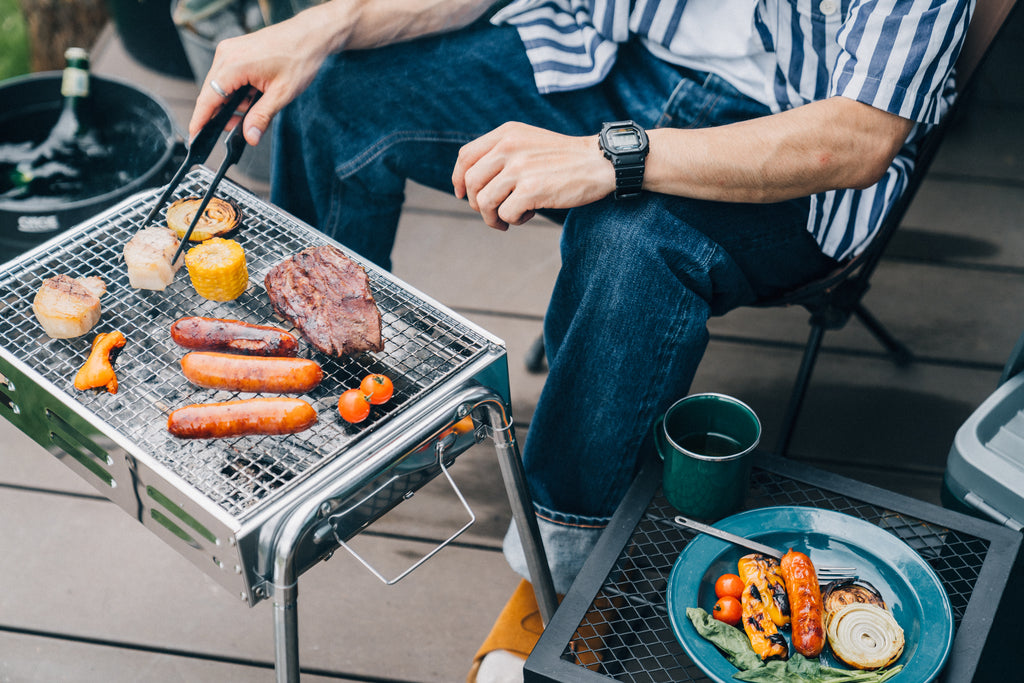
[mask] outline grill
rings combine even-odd
[[[366,269],[382,318],[384,351],[330,360],[301,341],[299,356],[314,355],[324,368],[324,382],[304,397],[318,410],[319,422],[308,431],[285,437],[252,437],[207,441],[183,441],[166,433],[167,413],[188,403],[230,400],[239,394],[195,388],[182,375],[178,361],[185,352],[170,340],[169,325],[181,316],[198,315],[280,326],[261,283],[266,272],[282,259],[306,247],[337,243],[229,181],[220,183],[218,194],[239,204],[245,223],[236,238],[246,251],[251,285],[236,301],[221,303],[200,298],[182,272],[163,293],[130,288],[120,251],[139,227],[157,192],[140,193],[0,268],[0,413],[214,579],[252,605],[273,595],[278,680],[298,679],[296,603],[298,576],[361,530],[436,476],[443,475],[455,486],[446,469],[461,452],[490,437],[494,441],[513,512],[536,578],[549,581],[523,476],[511,420],[507,360],[503,342],[356,255],[345,252]],[[61,273],[75,277],[100,275],[107,284],[100,321],[93,332],[121,330],[128,342],[116,361],[119,393],[75,391],[71,381],[87,356],[94,333],[70,341],[47,338],[32,313],[31,302],[43,280]],[[358,426],[347,425],[336,413],[337,396],[372,371],[386,373],[396,385],[394,397]],[[187,174],[175,197],[203,194],[213,175],[201,166]],[[396,578],[387,579],[357,556],[383,581],[395,583],[473,523],[468,505],[469,523]],[[475,429],[453,431],[450,427],[470,415]]]

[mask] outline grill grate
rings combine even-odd
[[[677,527],[670,521],[677,513],[659,493],[648,506],[562,655],[562,659],[582,666],[599,661],[590,667],[612,680],[631,683],[679,683],[708,680],[703,671],[692,662],[677,641],[670,625],[666,600],[669,575],[680,552],[697,533]],[[746,505],[749,509],[789,505],[818,507],[860,517],[889,531],[919,552],[937,573],[950,598],[954,617],[954,628],[958,629],[989,549],[988,541],[799,482],[778,473],[755,469]]]
[[[386,273],[355,258],[366,267],[372,291],[382,316],[385,351],[331,360],[301,340],[299,356],[314,357],[324,367],[325,379],[317,389],[303,397],[315,407],[321,419],[314,428],[288,438],[254,437],[214,441],[181,441],[166,434],[166,417],[172,409],[191,403],[230,400],[241,395],[196,388],[181,375],[179,361],[185,351],[170,341],[169,326],[177,318],[188,315],[230,318],[290,328],[275,317],[262,284],[265,273],[282,259],[306,247],[332,243],[328,238],[225,180],[217,193],[236,202],[243,212],[243,226],[233,238],[245,248],[250,278],[248,290],[234,302],[211,302],[194,293],[184,268],[164,293],[131,289],[121,255],[122,247],[138,229],[158,191],[130,200],[69,232],[48,250],[21,259],[0,275],[0,345],[35,370],[58,390],[84,407],[230,515],[240,518],[250,515],[273,496],[343,451],[484,353],[493,340],[414,293]],[[100,321],[90,334],[71,340],[49,340],[34,317],[30,304],[43,279],[62,273],[75,277],[99,275],[107,282]],[[75,391],[73,377],[87,356],[94,333],[116,329],[124,333],[128,342],[115,363],[121,390],[116,394]],[[353,428],[337,416],[336,399],[343,389],[355,387],[368,372],[386,372],[395,382],[395,396],[387,405],[375,407],[369,420]],[[202,195],[213,176],[207,168],[192,170],[174,196]]]

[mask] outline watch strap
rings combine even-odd
[[[639,161],[625,162],[618,160],[612,160],[615,173],[616,187],[614,194],[614,199],[621,199],[635,197],[641,194],[645,168],[645,163],[642,157]]]

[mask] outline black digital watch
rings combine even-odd
[[[611,161],[615,170],[616,186],[614,194],[615,199],[635,197],[641,193],[645,167],[645,159],[649,150],[648,138],[644,129],[632,120],[604,123],[599,136],[599,145],[605,157]]]

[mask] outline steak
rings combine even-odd
[[[274,310],[295,326],[309,343],[321,352],[334,356],[354,354],[365,351],[382,351],[381,316],[369,287],[369,281],[364,269],[333,246],[320,246],[306,249],[287,258],[272,268],[266,275],[264,283]]]

